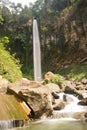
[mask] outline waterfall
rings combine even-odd
[[[33,24],[33,52],[34,66],[34,80],[37,81],[41,81],[41,57],[40,44],[39,34],[38,29],[37,21],[38,20],[34,19]]]
[[[9,129],[15,128],[16,127],[20,127],[24,125],[24,121],[22,120],[4,120],[0,121],[0,130]]]

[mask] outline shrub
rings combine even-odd
[[[0,75],[4,76],[2,77],[5,78],[11,82],[13,82],[21,78],[22,78],[22,74],[20,70],[20,65],[17,60],[13,57],[12,57],[8,51],[6,51],[3,45],[4,45],[4,41],[2,39],[0,42]],[[8,39],[6,36],[4,39],[6,42],[7,44]]]

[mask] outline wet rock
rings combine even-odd
[[[82,93],[81,95],[76,89],[66,85],[64,89],[63,88],[64,93],[69,94],[71,94],[77,97],[79,98],[77,99],[81,99],[79,100],[83,99]]]
[[[76,91],[76,89],[71,88],[67,86],[66,85],[64,92],[68,94],[71,94],[77,97],[79,98],[77,99],[81,99],[79,100],[83,99],[83,96],[79,93]]]
[[[54,106],[53,107],[54,110],[60,110],[64,108],[65,107],[65,103],[62,101],[58,100]]]
[[[87,106],[87,98],[85,99],[84,99],[78,102],[78,105]]]
[[[85,112],[84,117],[87,118],[87,113],[86,114]]]
[[[85,90],[87,90],[87,83],[84,87]]]
[[[73,100],[73,98],[72,98],[66,94],[64,94],[63,97],[63,101],[67,102],[68,103],[72,102]]]
[[[87,91],[83,90],[85,91],[81,91],[83,92],[80,91],[83,97],[85,100],[87,97]]]
[[[59,99],[59,96],[57,92],[53,92],[51,93],[54,98],[55,99]]]
[[[85,112],[75,112],[75,114],[74,112],[72,116],[75,120],[76,119],[84,120],[85,118],[84,114],[85,116]]]

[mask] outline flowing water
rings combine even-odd
[[[33,24],[33,52],[34,66],[34,80],[37,81],[41,81],[41,57],[40,44],[39,35],[38,28],[37,21],[38,20],[34,19]]]
[[[62,101],[66,100],[66,104],[64,109],[59,110],[61,111],[56,110],[58,111],[53,111],[53,115],[52,118],[58,118],[56,119],[60,118],[58,119],[62,118],[66,118],[70,119],[68,118],[80,119],[84,119],[84,114],[87,113],[87,106],[84,106],[78,105],[79,99],[73,95],[63,93],[59,93],[58,95],[60,100]]]
[[[23,126],[24,123],[23,120],[4,120],[0,121],[0,130],[11,129],[17,127]]]
[[[59,93],[58,95],[60,100],[63,101],[65,100],[66,104],[65,108],[61,110],[55,110],[54,109],[53,114],[52,116],[48,118],[44,117],[41,118],[41,120],[34,122],[29,123],[27,126],[24,126],[23,125],[25,124],[23,122],[19,120],[20,121],[16,120],[18,121],[12,120],[14,121],[9,120],[5,121],[4,120],[0,121],[0,130],[3,130],[8,128],[12,129],[13,128],[15,129],[12,130],[46,130],[44,129],[51,130],[75,130],[73,129],[80,130],[87,130],[87,120],[85,117],[84,119],[84,114],[87,113],[87,106],[82,106],[78,105],[79,100],[78,99],[78,98],[72,95],[67,94],[63,93]],[[22,126],[24,127],[20,128],[14,128],[15,127],[20,127],[18,126]]]
[[[70,121],[66,120],[60,120],[54,119],[52,120],[47,120],[38,122],[32,123],[26,127],[21,128],[17,128],[14,130],[75,130],[73,129],[78,130],[87,130],[87,122],[85,121],[80,121],[68,120]]]

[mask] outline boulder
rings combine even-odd
[[[76,88],[75,86],[76,90],[84,90],[84,85],[80,82],[76,82],[78,81],[75,82],[76,86]]]
[[[76,84],[72,81],[65,80],[65,82],[63,82],[62,87],[62,89],[65,89],[66,85],[67,86],[73,89],[76,87]]]
[[[64,102],[69,103],[73,101],[73,98],[68,95],[69,94],[64,94],[63,97],[63,101],[66,101]]]
[[[73,116],[73,118],[78,120],[79,119],[81,120],[85,120],[86,116],[85,118],[85,111],[83,112],[77,112],[73,113],[72,118]]]
[[[52,93],[51,93],[54,99],[59,99],[59,97],[58,93],[53,91]]]
[[[84,84],[87,84],[87,79],[85,78],[84,78],[80,81]]]
[[[59,92],[57,93],[61,92],[61,90],[59,86],[57,84],[53,83],[50,83],[45,85],[49,90],[51,93],[54,92]]]
[[[87,118],[87,113],[86,114],[85,112],[84,117]]]
[[[55,77],[55,73],[54,75],[53,73],[49,71],[49,72],[46,73],[44,77],[45,82],[46,81],[49,81],[53,78]]]
[[[67,83],[67,81],[64,85],[63,83],[63,92],[69,94],[71,94],[77,97],[79,98],[77,99],[81,99],[79,100],[83,99],[83,98],[82,94],[78,92],[75,88],[76,87],[72,85],[74,84],[71,85],[68,81],[68,85]]]
[[[53,105],[53,109],[56,110],[60,110],[64,108],[65,107],[65,103],[64,102],[60,100],[56,100],[55,105]]]
[[[84,87],[85,90],[87,90],[87,83]]]
[[[52,98],[49,88],[48,88],[45,86],[36,87],[24,86],[18,86],[20,87],[14,86],[9,86],[8,88],[8,92],[12,93],[13,94],[15,93],[17,95],[27,103],[27,104],[30,108],[32,113],[31,112],[31,117],[36,118],[40,118],[43,114],[47,116],[51,115],[52,113],[52,109],[53,111],[52,106]]]
[[[78,105],[87,106],[87,99],[84,99],[80,101],[79,100]]]
[[[84,91],[80,91],[80,92],[85,100],[86,98],[87,100],[87,91],[85,89]]]
[[[16,86],[14,87],[18,88],[16,87],[21,88],[23,86],[33,87],[33,88],[42,86],[41,85],[41,83],[40,82],[32,81],[29,80],[25,78],[23,78],[20,80],[10,84],[9,86],[12,87]]]

